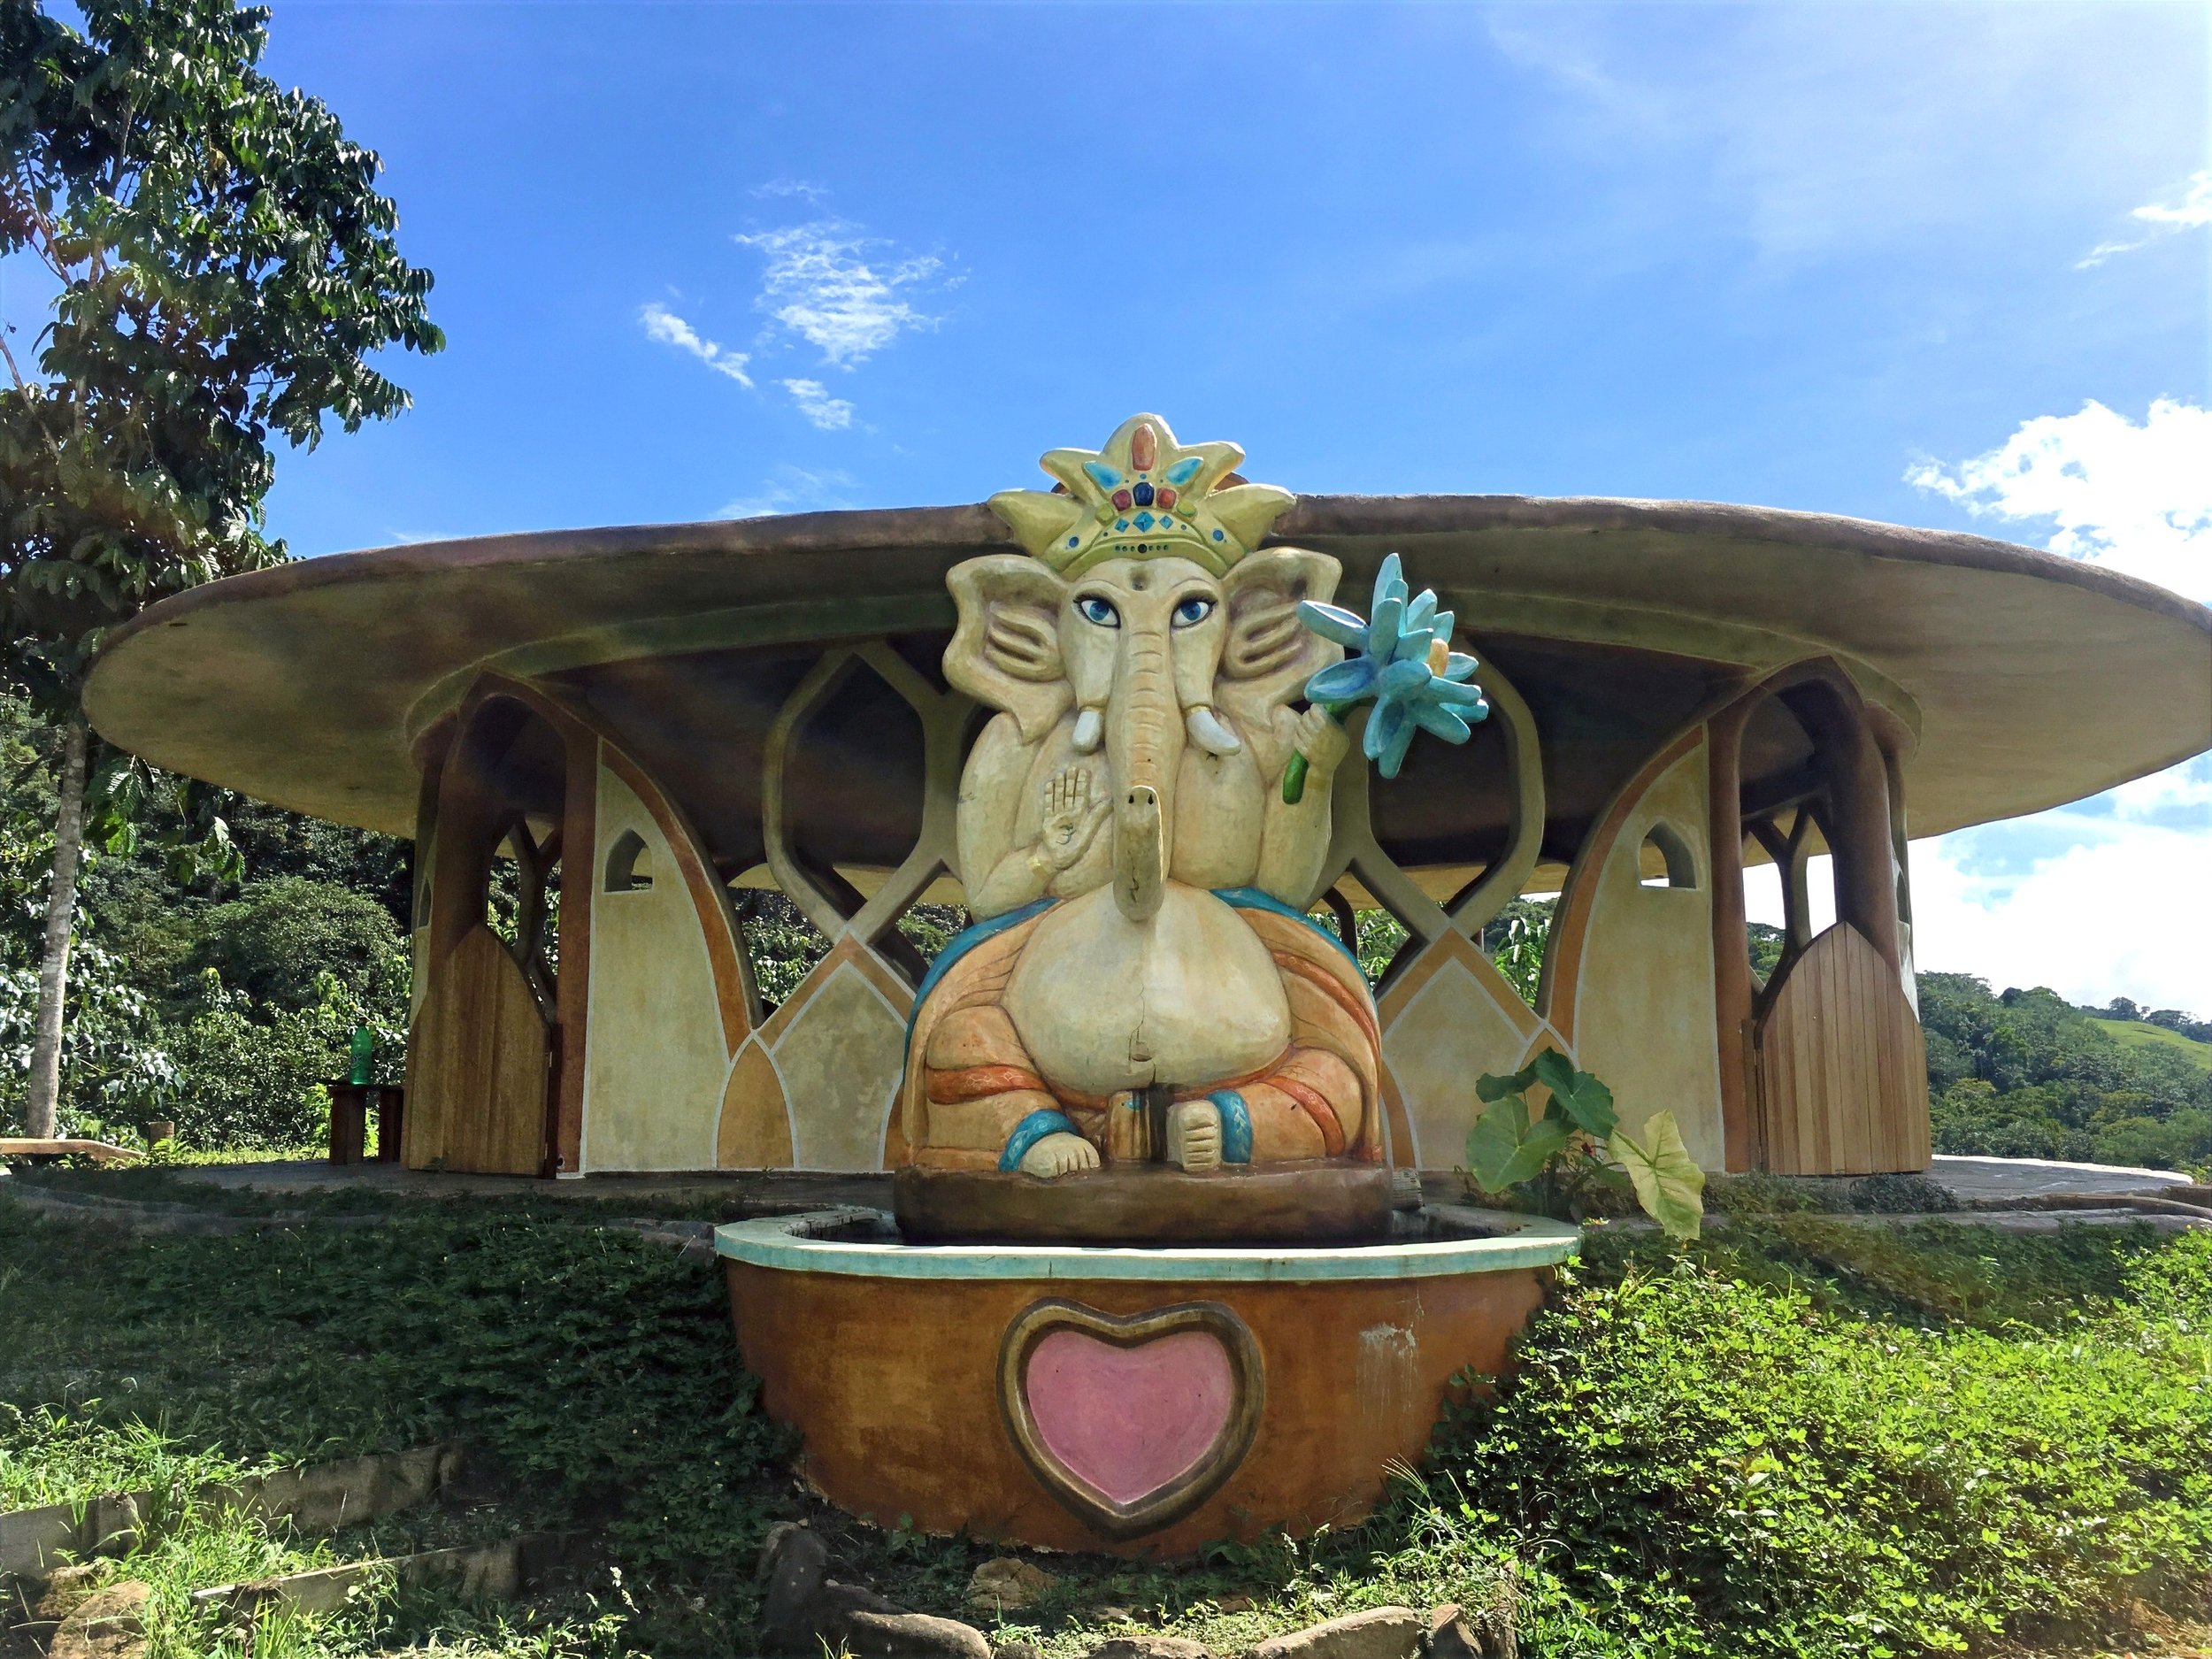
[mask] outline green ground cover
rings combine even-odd
[[[1485,1597],[1503,1576],[1520,1582],[1525,1650],[1538,1655],[2063,1651],[2150,1615],[2203,1617],[2212,1558],[2212,1234],[2081,1228],[2023,1237],[1958,1224],[1892,1226],[1821,1214],[1746,1214],[1683,1252],[1647,1235],[1601,1232],[1527,1335],[1521,1373],[1440,1425],[1431,1455],[1369,1524],[1300,1544],[1223,1545],[1194,1568],[1044,1558],[1061,1586],[1043,1608],[998,1624],[960,1605],[985,1544],[878,1532],[813,1510],[791,1479],[789,1440],[757,1412],[713,1268],[579,1215],[460,1202],[220,1237],[127,1234],[42,1219],[0,1199],[0,1499],[7,1507],[445,1440],[465,1441],[504,1474],[495,1527],[602,1529],[620,1577],[525,1608],[373,1596],[349,1614],[257,1632],[254,1654],[342,1655],[376,1647],[507,1654],[739,1655],[749,1651],[755,1550],[773,1521],[813,1513],[853,1569],[910,1607],[964,1616],[1071,1655],[1098,1640],[1109,1608],[1235,1651],[1274,1632],[1367,1604]],[[182,1518],[123,1568],[157,1586],[156,1654],[242,1653],[242,1640],[184,1610],[190,1587],[404,1542],[418,1519],[373,1540],[302,1540],[249,1523]]]

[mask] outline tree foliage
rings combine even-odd
[[[129,1135],[152,1118],[172,1120],[187,1148],[298,1146],[320,1137],[328,1102],[321,1086],[345,1074],[348,1043],[357,1023],[376,1033],[380,1080],[397,1081],[403,1059],[408,965],[403,945],[409,857],[405,843],[244,803],[235,812],[239,842],[251,856],[241,879],[201,865],[181,871],[163,849],[182,833],[173,789],[157,773],[140,838],[118,850],[97,849],[87,870],[73,955],[73,1017],[66,1037],[63,1128]],[[54,788],[47,732],[20,701],[0,703],[0,1133],[23,1120]]]
[[[396,210],[373,188],[380,164],[319,102],[259,73],[268,13],[221,0],[81,0],[81,33],[36,4],[13,0],[0,8],[0,254],[28,253],[57,289],[50,320],[22,350],[8,321],[8,385],[0,390],[0,584],[19,670],[36,689],[63,695],[101,632],[162,595],[282,558],[282,545],[264,537],[262,503],[273,478],[273,436],[312,447],[332,415],[348,430],[406,408],[408,395],[369,360],[388,345],[434,351],[443,342],[425,311],[431,276],[405,264],[393,242]]]
[[[1918,976],[1920,1010],[1925,1032],[1936,1149],[1942,1152],[2070,1159],[2188,1169],[2212,1163],[2212,1071],[2176,1047],[2125,1045],[2048,989],[2008,989],[1997,995],[1983,979],[1966,975],[1926,972]]]

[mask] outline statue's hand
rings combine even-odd
[[[1079,1134],[1060,1132],[1046,1135],[1031,1147],[1019,1162],[1020,1171],[1033,1177],[1048,1179],[1100,1166],[1100,1156],[1095,1148]]]
[[[1209,1099],[1180,1102],[1171,1109],[1168,1118],[1168,1160],[1188,1171],[1202,1171],[1218,1167],[1222,1161],[1223,1133],[1219,1107]]]
[[[1110,801],[1102,795],[1094,800],[1091,767],[1072,764],[1057,772],[1045,783],[1044,814],[1037,851],[1046,869],[1056,875],[1075,864],[1084,854],[1110,810]]]
[[[1349,737],[1343,726],[1325,709],[1315,705],[1296,717],[1293,726],[1292,749],[1307,757],[1310,774],[1325,778],[1332,775],[1348,749]]]

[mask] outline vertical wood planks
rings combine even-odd
[[[544,1156],[549,1034],[521,971],[497,935],[480,924],[466,932],[440,969],[441,987],[419,1023],[419,1053],[411,1055],[410,1103],[405,1132],[408,1166],[420,1168],[442,1159],[447,1168],[486,1173],[539,1174]]]
[[[1840,922],[1816,938],[1791,967],[1758,1028],[1760,1102],[1769,1170],[1780,1174],[1826,1175],[1924,1170],[1931,1156],[1923,1033],[1893,972],[1863,933]]]

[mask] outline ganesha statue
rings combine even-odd
[[[1320,552],[1259,543],[1292,496],[1235,475],[1243,451],[1229,442],[1182,446],[1156,415],[1125,421],[1100,452],[1057,449],[1041,457],[1053,492],[1004,491],[989,503],[1027,551],[972,557],[947,575],[959,619],[943,664],[949,682],[995,710],[967,757],[956,810],[959,872],[976,924],[940,955],[921,990],[910,1034],[900,1112],[914,1166],[1058,1179],[1126,1164],[1202,1175],[1239,1166],[1380,1159],[1379,1061],[1376,1005],[1357,963],[1337,935],[1308,915],[1331,845],[1330,783],[1348,743],[1326,707],[1294,708],[1313,676],[1343,657],[1342,647],[1301,622],[1299,605],[1331,599],[1340,567]]]

